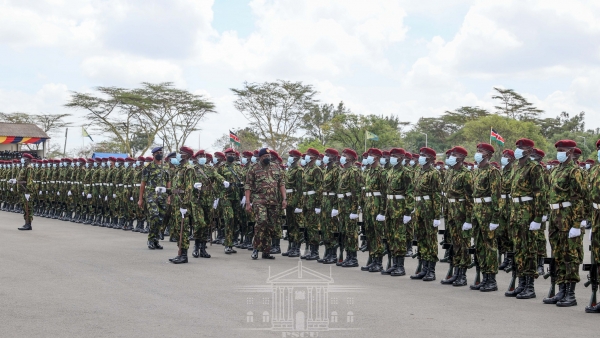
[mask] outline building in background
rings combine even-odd
[[[38,158],[44,158],[47,150],[47,142],[50,138],[44,131],[35,124],[17,123],[0,123],[0,157],[5,158],[20,158],[22,153],[26,152],[31,154]]]

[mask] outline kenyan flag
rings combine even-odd
[[[503,146],[505,142],[504,138],[497,132],[492,128],[490,137],[491,141],[495,141],[498,145]]]

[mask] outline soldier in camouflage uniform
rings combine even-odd
[[[37,192],[33,190],[34,186],[33,180],[34,176],[34,171],[30,164],[33,158],[32,154],[24,153],[20,161],[24,166],[20,171],[18,177],[13,181],[13,185],[16,186],[17,194],[20,197],[23,208],[25,224],[17,230],[32,230],[33,210],[33,200],[32,195]]]
[[[418,159],[421,169],[416,177],[414,181],[415,209],[414,215],[420,260],[422,260],[422,271],[414,275],[410,275],[411,279],[421,279],[424,281],[431,281],[435,280],[435,267],[438,260],[437,253],[437,228],[441,224],[442,210],[441,195],[442,183],[439,172],[433,168],[433,163],[435,163],[436,153],[433,149],[426,147],[420,149],[420,153]]]
[[[581,248],[581,231],[580,227],[583,223],[586,215],[582,204],[574,202],[587,199],[587,185],[581,172],[573,161],[574,148],[578,145],[573,140],[559,140],[555,145],[557,152],[557,158],[561,163],[551,174],[548,200],[550,208],[550,218],[549,236],[556,269],[556,282],[559,286],[559,292],[553,297],[544,299],[543,302],[547,304],[555,304],[560,307],[568,307],[577,305],[575,294],[575,286],[580,281],[579,268],[583,257],[580,256]]]
[[[537,256],[537,231],[540,231],[543,214],[546,209],[545,188],[543,169],[540,164],[530,159],[534,146],[534,142],[528,139],[519,139],[516,143],[517,148],[514,153],[518,163],[514,169],[511,191],[512,206],[510,223],[516,228],[515,247],[515,263],[519,280],[518,288],[505,292],[505,296],[523,299],[535,298],[534,279],[538,276],[536,268]]]
[[[275,257],[270,254],[270,242],[273,236],[274,226],[278,216],[277,209],[278,204],[276,191],[279,190],[282,198],[281,206],[285,209],[287,205],[287,201],[285,187],[284,174],[278,165],[271,163],[271,157],[267,148],[262,148],[259,152],[259,156],[258,163],[250,169],[247,175],[245,185],[245,204],[247,212],[253,211],[256,216],[256,220],[252,259],[258,259],[258,251],[262,251],[262,259],[274,259]]]
[[[286,192],[289,199],[286,209],[286,219],[288,240],[290,243],[290,247],[288,251],[282,254],[283,256],[296,257],[300,257],[300,243],[302,235],[299,230],[299,225],[302,221],[303,215],[301,201],[302,203],[303,176],[304,170],[300,164],[302,154],[297,150],[291,150],[288,154],[288,169],[286,172],[286,179],[285,183],[286,187]]]
[[[545,230],[547,230],[547,221],[550,210],[547,206],[543,214],[542,221],[542,231],[538,231],[537,234],[536,246],[538,251],[537,254],[537,267],[538,275],[544,275],[544,258],[546,255],[546,243]],[[541,164],[543,169],[544,181],[546,190],[544,192],[545,197],[546,201],[548,197],[549,182],[550,178],[550,173],[544,166],[542,161],[545,156],[545,152],[539,149],[535,148],[531,158]]]
[[[405,257],[412,257],[413,253],[413,241],[415,238],[415,222],[412,218],[406,225],[406,252]],[[411,175],[411,180],[414,181],[418,172],[414,170],[413,164],[409,164],[412,162],[412,154],[406,150],[402,164],[403,164],[405,170]]]
[[[323,235],[323,240],[326,249],[324,257],[316,261],[326,264],[333,264],[337,263],[337,249],[339,245],[338,241],[339,235],[339,211],[337,208],[337,190],[339,183],[341,169],[338,161],[339,153],[336,149],[328,148],[325,152],[323,159],[325,166],[325,170],[321,189],[322,195],[321,210],[321,227]]]
[[[311,249],[300,258],[310,260],[315,260],[319,259],[320,227],[320,219],[322,195],[320,194],[323,177],[322,169],[316,164],[319,159],[319,152],[313,148],[309,148],[305,156],[306,166],[304,170],[304,175],[303,208],[307,235],[306,241]]]
[[[224,194],[220,199],[219,205],[221,209],[224,228],[224,250],[226,254],[238,253],[233,247],[235,234],[240,220],[239,213],[241,212],[240,205],[242,198],[240,189],[243,184],[239,167],[234,163],[235,159],[235,151],[231,148],[224,150],[225,161],[221,162],[217,168],[217,172],[225,179],[226,188]],[[231,186],[229,182],[234,182]]]
[[[338,208],[339,214],[341,239],[346,252],[346,259],[342,262],[338,264],[343,267],[358,267],[357,253],[358,249],[358,235],[359,201],[362,190],[362,174],[360,168],[353,164],[357,158],[357,154],[353,149],[347,148],[343,150],[340,160],[340,164],[344,167],[340,175],[339,184],[337,189],[338,195]]]
[[[591,167],[588,177],[588,185],[589,189],[588,198],[586,201],[588,206],[592,205],[592,219],[591,217],[592,227],[591,240],[592,268],[594,263],[600,266],[600,165],[597,164]],[[588,313],[600,313],[600,303],[599,303],[586,306],[585,311]],[[598,161],[600,164],[600,139],[596,143]]]
[[[475,160],[478,165],[478,170],[475,171],[473,176],[473,214],[472,218],[473,234],[475,244],[478,267],[483,275],[483,279],[480,284],[474,286],[470,289],[478,289],[483,292],[497,291],[498,289],[495,276],[498,272],[498,253],[495,232],[499,226],[500,220],[500,212],[499,203],[501,192],[502,179],[500,171],[489,163],[495,151],[492,145],[484,143],[477,144],[477,152],[475,155]]]
[[[405,275],[404,260],[406,237],[406,225],[412,220],[411,213],[414,207],[412,176],[411,174],[402,163],[404,159],[405,150],[401,148],[393,148],[390,152],[389,162],[391,166],[387,174],[385,191],[386,195],[386,211],[385,232],[387,240],[389,254],[392,258],[392,266],[381,273],[393,276],[401,276]]]
[[[82,196],[83,202],[83,211],[85,215],[83,224],[93,224],[95,213],[94,215],[93,192],[93,178],[95,170],[94,166],[95,160],[91,158],[86,160],[85,169],[82,181],[82,191],[84,195]]]
[[[139,156],[134,164],[133,182],[132,193],[133,200],[135,204],[132,211],[133,212],[136,223],[135,227],[131,230],[134,232],[141,232],[144,228],[145,208],[141,208],[136,204],[139,200],[139,188],[141,185],[143,170],[144,169],[145,157]]]
[[[135,159],[128,156],[125,160],[124,164],[122,180],[123,184],[123,194],[121,200],[123,210],[123,214],[124,222],[122,229],[125,231],[133,230],[134,211],[138,207],[132,202],[134,201],[133,190],[135,171]],[[139,199],[135,199],[136,203]]]
[[[139,189],[138,206],[142,211],[146,205],[148,212],[147,220],[149,224],[148,240],[147,244],[149,249],[163,249],[159,242],[159,237],[158,233],[164,220],[166,207],[167,197],[160,188],[169,188],[170,179],[169,174],[165,169],[162,163],[163,153],[163,147],[156,147],[151,150],[155,161],[146,166],[142,171],[141,184]]]
[[[246,205],[241,205],[242,209],[241,217],[242,221],[241,226],[241,232],[242,240],[237,247],[241,249],[252,249],[252,242],[253,228],[250,223],[250,215],[243,210]],[[249,151],[245,151],[242,153],[241,164],[241,176],[243,181],[245,182],[246,175],[252,165],[254,165],[254,162],[252,162],[253,152]]]
[[[472,218],[473,202],[472,198],[473,190],[473,174],[464,165],[464,161],[468,153],[466,149],[460,146],[457,146],[451,149],[451,154],[448,160],[450,171],[447,175],[448,179],[444,186],[446,200],[447,216],[445,219],[445,225],[446,229],[449,233],[452,244],[453,261],[449,263],[454,267],[454,273],[441,281],[441,284],[453,285],[458,287],[467,285],[466,272],[470,265],[471,261],[468,251],[471,244],[472,230]]]
[[[513,151],[509,149],[505,149],[502,153],[503,156],[501,160],[502,166],[502,190],[499,202],[500,214],[500,225],[498,229],[496,229],[496,236],[499,253],[504,255],[504,260],[499,267],[499,270],[504,270],[511,262],[508,256],[508,252],[514,252],[513,240],[516,236],[514,228],[510,222],[510,218],[512,201],[510,195],[513,167],[515,160]]]

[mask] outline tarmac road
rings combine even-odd
[[[541,304],[548,290],[549,280],[537,279],[536,284],[537,299],[521,300],[503,297],[511,275],[501,272],[498,276],[499,292],[486,293],[439,284],[449,265],[438,263],[436,282],[413,281],[405,277],[393,277],[304,261],[302,275],[306,280],[331,276],[327,302],[321,310],[329,318],[328,331],[299,331],[308,321],[298,314],[309,294],[300,291],[306,284],[286,284],[294,287],[294,323],[305,323],[282,332],[270,331],[274,305],[267,278],[298,267],[298,259],[279,256],[273,261],[250,260],[250,251],[244,250],[230,256],[224,254],[221,245],[209,247],[212,259],[194,259],[190,254],[190,264],[172,265],[167,260],[176,255],[176,243],[163,242],[165,250],[147,250],[145,235],[141,234],[35,217],[32,231],[21,232],[16,229],[23,223],[21,214],[0,212],[0,232],[2,239],[0,250],[0,337],[321,337],[480,337],[561,337],[590,336],[597,330],[600,316],[583,312],[591,291],[579,282],[577,292],[579,306],[564,308]],[[407,259],[406,264],[408,275],[416,269],[417,260]],[[467,274],[471,284],[475,272],[472,268]],[[590,259],[586,235],[586,263]],[[297,270],[291,270],[290,278],[298,278]],[[359,253],[360,262],[365,263],[367,256]],[[587,272],[581,272],[582,280],[586,279]],[[259,290],[265,291],[262,295],[251,291]]]

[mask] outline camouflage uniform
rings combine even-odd
[[[304,177],[303,206],[303,210],[307,231],[307,236],[306,240],[309,245],[318,247],[320,240],[319,229],[320,231],[320,215],[316,214],[315,208],[321,208],[322,196],[320,193],[321,186],[323,178],[323,174],[321,169],[313,163],[311,166],[307,166],[304,171]]]
[[[29,165],[20,170],[17,179],[16,190],[21,202],[23,206],[23,210],[25,223],[31,225],[33,218],[33,213],[34,203],[32,195],[37,192],[33,190],[34,186],[33,180],[34,176],[34,169]],[[29,200],[26,198],[25,194],[29,195]]]
[[[340,217],[340,225],[342,236],[344,240],[344,246],[348,254],[356,254],[358,247],[358,227],[357,223],[358,219],[351,220],[349,217],[350,213],[358,215],[359,211],[362,180],[362,173],[357,167],[352,164],[348,167],[343,169],[340,175],[339,184],[337,189],[337,193],[344,196],[338,199],[338,208]]]
[[[385,192],[387,200],[386,209],[386,227],[385,231],[390,255],[394,257],[403,256],[406,251],[406,226],[403,220],[403,216],[409,216],[414,208],[414,201],[412,177],[411,173],[401,164],[396,167],[392,167],[388,172]]]
[[[446,219],[446,228],[449,232],[452,243],[453,257],[453,266],[460,269],[467,269],[471,262],[468,250],[471,244],[472,230],[463,230],[462,228],[464,223],[472,223],[472,218],[473,202],[472,198],[473,192],[473,174],[464,166],[459,166],[459,169],[452,169],[445,189],[445,193],[447,198],[446,202],[448,216]]]
[[[303,213],[294,213],[295,208],[301,209],[303,182],[303,176],[304,170],[299,163],[301,161],[299,160],[291,166],[289,168],[286,172],[286,194],[288,201],[286,209],[286,217],[288,241],[293,243],[299,247],[302,236],[299,231],[299,225],[302,221]]]
[[[148,213],[149,232],[148,233],[148,241],[158,241],[158,232],[163,222],[165,215],[167,195],[165,194],[160,194],[155,191],[155,187],[167,187],[167,184],[170,180],[170,175],[163,165],[152,162],[142,169],[142,173],[141,182],[145,183],[144,197],[146,202]]]
[[[186,234],[188,234],[191,220],[195,212],[196,205],[194,202],[194,191],[193,184],[197,182],[195,170],[191,164],[186,163],[177,167],[171,179],[171,200],[173,213],[172,217],[174,220],[174,227],[171,233],[171,237],[175,237],[179,242],[178,247],[183,250],[189,249],[189,241]],[[186,209],[187,213],[183,217],[180,209]]]
[[[588,205],[592,205],[593,210],[592,213],[592,230],[591,241],[592,253],[595,263],[600,263],[600,164],[598,164],[593,166],[590,170],[588,178],[589,193],[587,194],[588,198]]]
[[[222,196],[222,191],[217,187],[222,187],[222,184],[225,178],[219,174],[215,168],[207,165],[199,165],[195,167],[198,182],[202,183],[202,188],[196,192],[196,199],[198,207],[198,213],[194,216],[198,221],[194,221],[194,239],[204,241],[211,236],[209,227],[214,223],[215,211],[213,207],[214,200]]]
[[[438,262],[437,233],[437,228],[433,226],[434,220],[438,220],[442,217],[441,186],[442,184],[439,172],[433,168],[421,169],[414,181],[415,210],[414,214],[415,228],[420,257],[423,261],[434,262]]]
[[[499,227],[495,230],[498,248],[500,253],[514,252],[513,239],[516,235],[514,228],[510,222],[510,218],[512,202],[510,198],[511,182],[512,180],[513,162],[502,169],[502,183],[501,194],[499,202],[500,217],[499,222],[500,222]]]
[[[370,254],[374,258],[380,259],[383,256],[385,248],[382,241],[385,237],[385,229],[384,222],[375,220],[378,215],[385,215],[385,192],[386,178],[383,169],[379,166],[369,168],[366,172],[365,181],[365,197],[363,214],[363,218]]]
[[[240,187],[238,184],[243,184],[239,167],[233,163],[223,162],[217,169],[218,174],[222,176],[224,180],[230,182],[230,186],[225,191],[219,203],[221,208],[224,225],[225,235],[224,247],[233,247],[234,235],[236,232],[236,226],[239,226],[240,220],[240,214],[242,211],[240,207],[241,196]]]
[[[271,240],[273,238],[274,226],[278,216],[277,209],[278,204],[276,191],[281,187],[285,187],[284,180],[284,174],[278,164],[272,163],[266,165],[260,163],[251,167],[247,175],[245,185],[245,190],[250,192],[250,200],[245,203],[252,203],[252,207],[256,220],[253,246],[255,250],[261,251],[265,254],[270,252]]]
[[[326,248],[334,253],[339,244],[336,235],[337,233],[339,237],[339,218],[342,216],[331,217],[332,209],[337,209],[337,191],[341,170],[339,164],[335,163],[331,163],[330,166],[327,166],[325,172],[320,192],[322,192],[321,213],[321,220],[323,239]]]

